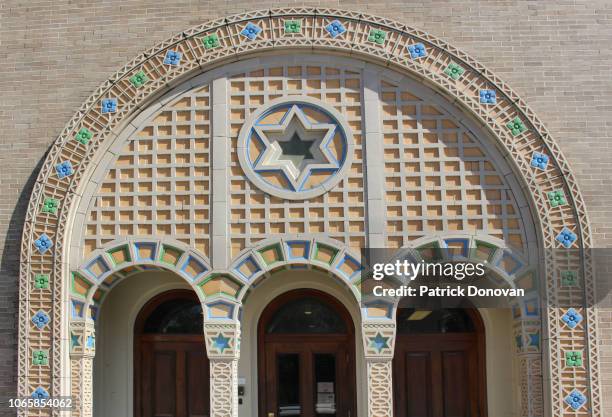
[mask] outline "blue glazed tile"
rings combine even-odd
[[[259,26],[253,23],[249,22],[240,33],[244,36],[251,40],[252,40],[256,39],[259,34],[262,30]]]
[[[495,104],[497,103],[496,96],[496,92],[493,90],[482,89],[481,91],[480,89],[480,103],[485,104]]]
[[[339,21],[335,20],[329,24],[325,27],[326,31],[334,38],[342,34],[347,30],[343,24]]]
[[[564,322],[572,329],[579,325],[583,318],[582,315],[572,308],[570,308],[562,317],[563,322]]]
[[[570,248],[577,239],[577,235],[575,234],[567,228],[564,228],[559,234],[556,238],[556,240],[560,242],[565,248]]]
[[[221,352],[222,352],[226,349],[230,348],[230,338],[226,337],[225,337],[221,334],[220,334],[215,338],[213,339],[213,343],[215,348]]]
[[[117,99],[115,98],[106,98],[108,99],[103,99],[101,102],[101,112],[104,114],[111,113],[115,113],[117,110]]]
[[[70,344],[71,342],[71,348],[79,347],[81,346],[80,339],[79,335],[72,333],[71,335],[71,339]]]
[[[177,51],[172,50],[168,50],[166,53],[163,63],[167,65],[171,65],[175,66],[179,65],[182,57],[182,53]]]
[[[72,165],[70,161],[65,161],[55,166],[57,167],[56,168],[56,172],[59,179],[62,179],[73,174],[74,171]]]
[[[587,399],[582,393],[575,389],[575,390],[570,393],[565,399],[566,404],[568,404],[573,410],[577,410],[579,409],[586,403]]]
[[[530,333],[528,334],[530,345],[539,348],[540,344],[540,337],[539,333]]]
[[[427,51],[423,43],[415,43],[417,44],[410,45],[407,47],[409,52],[412,59],[416,59],[424,57],[428,56],[427,55]]]
[[[34,390],[31,395],[32,398],[37,399],[48,399],[50,396],[48,392],[43,388],[39,386],[39,387]]]
[[[531,166],[538,169],[545,170],[547,167],[549,161],[549,157],[546,155],[538,152],[534,152],[532,156],[531,162]]]
[[[32,321],[38,329],[42,329],[43,328],[49,323],[50,319],[48,315],[44,312],[40,310],[32,317]]]
[[[39,253],[43,254],[49,250],[53,245],[53,244],[51,240],[46,234],[42,234],[39,238],[35,240],[34,244],[37,249]]]
[[[372,339],[371,340],[371,347],[373,348],[379,353],[384,349],[389,347],[388,342],[388,338],[384,337],[379,333]]]

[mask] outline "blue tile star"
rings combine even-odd
[[[220,333],[219,334],[216,338],[213,338],[213,344],[214,348],[215,348],[221,352],[222,352],[226,349],[230,349],[230,342],[231,338],[225,337]]]
[[[556,238],[556,240],[560,242],[565,248],[570,248],[577,239],[577,235],[567,228],[564,228],[559,234]]]
[[[329,24],[325,27],[326,31],[334,38],[342,34],[347,30],[343,24],[338,20],[334,20]]]
[[[49,250],[53,245],[53,244],[51,240],[46,234],[42,234],[34,243],[35,247],[36,247],[40,254],[43,254]]]
[[[587,399],[582,393],[575,389],[575,390],[570,393],[565,399],[566,404],[568,404],[573,410],[577,410],[579,409],[586,403]]]
[[[581,314],[577,312],[574,308],[570,308],[562,317],[562,319],[566,324],[566,325],[572,329],[579,325],[583,318]]]
[[[168,50],[166,53],[163,63],[167,65],[169,65],[176,66],[180,64],[182,53],[177,51],[172,50]]]
[[[110,113],[115,113],[117,110],[117,99],[115,98],[107,98],[102,100],[101,105],[101,111],[103,114]]]
[[[534,152],[532,156],[531,162],[531,166],[538,169],[545,170],[547,166],[549,161],[549,157],[546,155],[538,152]]]
[[[37,399],[45,399],[49,398],[49,393],[43,388],[39,386],[39,387],[34,390],[31,395],[32,398]]]
[[[407,48],[409,52],[412,59],[416,59],[424,57],[428,56],[427,55],[427,51],[423,43],[415,43],[417,44],[409,45]]]
[[[72,333],[71,336],[71,348],[79,347],[81,344],[80,345],[79,335]]]
[[[262,30],[259,26],[251,22],[249,22],[240,33],[244,36],[248,38],[249,40],[253,40],[256,39],[259,34]]]
[[[383,337],[379,332],[371,341],[370,346],[376,350],[379,354],[384,348],[389,348],[388,341],[389,337]]]
[[[38,329],[42,329],[49,323],[50,319],[48,315],[40,309],[32,318],[32,322],[35,324]]]
[[[56,172],[59,179],[62,179],[69,176],[73,174],[74,171],[72,165],[70,161],[65,161],[55,166],[57,167],[56,168]]]
[[[480,103],[485,104],[495,104],[497,103],[495,90],[482,89],[481,91],[480,89]]]
[[[529,338],[531,347],[532,346],[539,347],[540,341],[540,337],[538,333],[530,333],[528,334]]]

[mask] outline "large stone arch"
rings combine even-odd
[[[137,110],[179,83],[198,73],[260,51],[314,49],[355,56],[408,73],[434,88],[476,118],[500,142],[528,194],[537,219],[541,247],[548,249],[568,247],[587,248],[592,247],[591,234],[583,200],[572,172],[558,146],[532,110],[498,77],[465,53],[424,32],[390,20],[356,13],[324,9],[295,8],[262,10],[212,21],[180,33],[138,56],[99,87],[86,101],[54,142],[36,182],[26,215],[21,254],[18,394],[24,396],[37,394],[56,396],[67,392],[67,372],[63,359],[68,354],[62,344],[67,315],[63,304],[70,275],[68,267],[71,244],[68,233],[75,217],[75,210],[98,160],[100,148],[126,126]],[[554,415],[574,415],[578,411],[598,416],[600,403],[595,315],[591,308],[583,308],[584,323],[569,329],[562,320],[565,308],[549,308],[547,312],[551,389],[550,409]],[[563,263],[576,265],[583,277],[582,288],[563,286],[554,252],[543,251],[548,298],[557,303],[577,294],[585,297],[588,306],[594,299],[590,257],[565,259]],[[528,385],[524,387],[522,415],[542,415],[547,407]],[[562,358],[566,349],[575,349],[584,345],[585,366],[582,372],[562,365]],[[226,403],[219,405],[219,415],[230,415],[236,407],[231,384],[222,385]],[[522,371],[529,375],[531,369],[541,369],[543,362],[538,359],[521,363]],[[33,316],[41,311],[47,322],[41,327],[32,324]],[[218,364],[227,370],[223,375],[231,380],[235,371],[230,362]],[[371,402],[370,415],[378,415],[386,411]],[[86,369],[72,369],[73,379],[86,374]],[[74,415],[88,415],[88,409],[78,407]],[[388,372],[373,365],[372,372]],[[572,396],[586,401],[571,401]]]

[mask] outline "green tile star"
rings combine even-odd
[[[554,190],[556,191],[552,191],[547,194],[552,207],[557,207],[563,205],[567,203],[563,190]]]
[[[565,286],[571,287],[576,285],[577,283],[577,273],[574,271],[567,270],[561,272],[561,277],[562,285]]]
[[[511,132],[513,136],[516,136],[526,131],[527,129],[523,122],[522,121],[519,117],[517,117],[514,119],[506,125],[508,129],[510,129]]]
[[[387,32],[384,31],[379,29],[372,29],[369,34],[368,39],[368,41],[381,45],[384,44],[385,40],[386,40]]]
[[[44,350],[34,350],[32,353],[32,364],[35,365],[40,366],[44,366],[48,365],[48,351]]]
[[[34,278],[34,288],[39,289],[48,289],[49,287],[49,275],[47,274],[36,274]]]
[[[579,367],[583,365],[582,351],[566,351],[565,353],[566,365],[568,367]]]
[[[80,131],[76,134],[75,138],[78,142],[84,145],[87,145],[92,138],[93,137],[93,133],[88,129],[84,127],[79,130]]]
[[[59,206],[59,200],[52,198],[48,197],[44,199],[43,206],[41,211],[44,213],[55,214],[56,214]]]
[[[220,46],[220,42],[218,37],[217,34],[212,34],[202,38],[202,42],[206,50],[207,49],[212,49],[216,48]]]
[[[300,33],[301,31],[301,21],[299,20],[285,20],[284,23],[284,27],[285,33]]]
[[[129,78],[130,83],[135,87],[138,88],[142,86],[147,82],[149,81],[149,79],[145,73],[141,70]]]
[[[463,74],[465,71],[465,69],[459,65],[455,63],[450,63],[444,71],[444,73],[454,80],[458,80]]]

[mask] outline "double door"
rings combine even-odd
[[[148,334],[140,336],[139,347],[140,353],[136,371],[136,417],[209,417],[209,364],[206,354],[206,350],[200,335],[156,335]]]
[[[271,417],[286,417],[290,416],[309,417],[356,417],[354,367],[354,350],[349,345],[347,336],[322,335],[318,336],[308,335],[267,335],[262,366],[263,375],[260,373],[260,396],[262,400],[260,406],[260,416]]]
[[[485,417],[484,393],[481,391],[483,386],[478,363],[479,357],[476,334],[422,334],[398,335],[394,360],[395,417]]]

